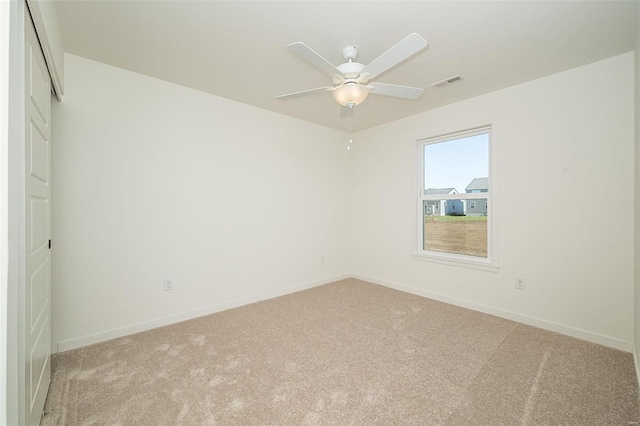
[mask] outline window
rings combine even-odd
[[[486,265],[492,267],[496,267],[495,248],[496,236],[492,234],[495,230],[491,199],[495,196],[491,186],[492,176],[492,163],[491,158],[492,146],[491,127],[489,126],[418,141],[418,226],[418,240],[416,257],[420,260],[435,260]],[[443,203],[443,209],[436,213],[433,209],[431,214],[423,214],[427,205],[437,205]]]

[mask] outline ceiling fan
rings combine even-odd
[[[276,96],[277,99],[283,100],[324,90],[331,91],[335,100],[340,104],[350,109],[364,101],[369,93],[412,100],[419,98],[425,92],[423,88],[404,86],[384,83],[370,82],[371,80],[427,47],[427,41],[417,33],[412,33],[367,65],[355,62],[358,54],[357,48],[353,46],[345,47],[342,53],[346,62],[336,67],[305,44],[301,42],[297,42],[287,45],[288,49],[296,55],[332,78],[333,86],[327,86]]]

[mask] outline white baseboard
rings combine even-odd
[[[640,366],[632,343],[622,340],[565,325],[496,308],[447,296],[437,293],[419,289],[359,274],[344,274],[252,296],[238,299],[198,309],[155,319],[76,338],[58,342],[57,347],[58,352],[62,352],[117,338],[211,314],[222,311],[292,293],[319,286],[351,277],[416,295],[481,312],[537,327],[628,352],[633,353],[639,384],[640,382]]]
[[[351,274],[352,277],[358,279],[431,299],[458,306],[481,312],[551,331],[599,344],[624,351],[634,353],[632,343],[627,341],[569,326],[496,308],[447,296],[437,293],[419,289],[370,277],[358,274]],[[638,371],[638,364],[636,359],[636,371]]]
[[[58,352],[62,352],[117,338],[168,325],[226,310],[261,301],[319,286],[344,279],[349,278],[350,274],[344,274],[319,280],[243,298],[185,312],[138,323],[89,335],[58,342],[57,347]]]

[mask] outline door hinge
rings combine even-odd
[[[48,248],[51,249],[52,243],[50,238],[48,241]]]

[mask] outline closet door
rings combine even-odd
[[[50,176],[50,116],[51,94],[50,78],[44,57],[29,13],[25,11],[25,119],[26,123],[25,136],[25,240],[24,244],[25,258],[24,319],[25,347],[25,425],[39,425],[42,415],[50,381],[50,355],[51,343],[50,306],[51,302],[50,293],[51,262],[50,249],[50,199],[51,193]]]

